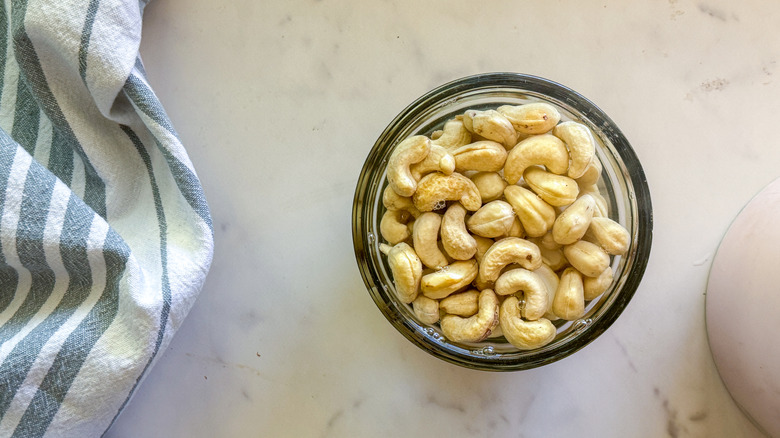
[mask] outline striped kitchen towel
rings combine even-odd
[[[145,0],[3,0],[0,21],[0,206],[0,437],[90,437],[105,434],[186,316],[202,286],[211,262],[213,246],[211,218],[200,183],[175,131],[147,81],[138,53]]]

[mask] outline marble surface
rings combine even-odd
[[[295,0],[282,2],[155,0],[146,8],[142,52],[149,77],[188,149],[210,200],[215,226],[216,251],[213,267],[200,297],[170,345],[107,436],[241,437],[246,436],[342,437],[449,436],[762,437],[733,402],[716,371],[707,342],[704,313],[706,285],[713,256],[730,222],[754,194],[780,175],[780,150],[774,128],[780,108],[779,4],[755,0],[736,3],[723,0],[492,2]],[[433,358],[408,342],[387,323],[366,292],[354,260],[350,228],[352,195],[363,160],[382,129],[405,105],[434,86],[462,76],[489,71],[515,71],[542,76],[574,88],[605,110],[628,136],[645,168],[654,204],[654,245],[644,280],[626,311],[604,335],[577,354],[541,369],[512,373],[488,373],[463,369]]]

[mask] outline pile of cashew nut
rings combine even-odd
[[[537,102],[485,110],[469,110],[447,121],[441,129],[428,136],[414,135],[397,144],[387,163],[387,187],[383,193],[384,214],[379,225],[384,242],[380,245],[392,274],[398,300],[411,306],[419,322],[429,325],[438,323],[444,336],[452,342],[478,342],[502,336],[519,350],[531,350],[548,344],[558,335],[554,320],[574,321],[583,317],[587,303],[603,294],[613,282],[611,256],[626,253],[631,239],[625,227],[609,218],[609,206],[597,187],[603,168],[595,153],[596,142],[590,129],[577,121],[561,121],[560,111],[548,103]]]

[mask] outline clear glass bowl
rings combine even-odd
[[[652,208],[646,178],[636,155],[628,141],[610,118],[594,104],[573,90],[546,79],[517,73],[489,73],[462,78],[443,85],[425,94],[402,111],[382,133],[369,153],[359,177],[354,198],[352,220],[354,249],[360,272],[372,298],[390,323],[410,341],[427,352],[443,360],[468,368],[495,371],[509,371],[533,368],[559,360],[584,347],[604,332],[624,310],[634,294],[644,273],[650,252],[652,236]],[[538,349],[527,351],[519,350],[501,338],[471,344],[452,342],[446,339],[437,325],[430,326],[417,321],[411,307],[396,300],[392,276],[386,258],[379,250],[381,239],[379,224],[385,209],[382,203],[382,193],[386,186],[386,165],[393,148],[406,137],[418,134],[429,135],[450,119],[468,109],[489,109],[508,104],[517,105],[536,101],[549,102],[558,108],[564,120],[575,120],[585,124],[594,132],[597,142],[597,156],[604,165],[599,188],[610,205],[611,218],[624,226],[631,234],[631,243],[626,255],[613,256],[612,265],[615,279],[611,287],[600,297],[586,304],[585,316],[575,321],[555,321],[559,333],[552,342]]]

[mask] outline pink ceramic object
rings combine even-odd
[[[706,321],[710,347],[719,372],[727,388],[736,402],[758,427],[771,436],[780,437],[780,178],[770,184],[748,203],[733,222],[721,243],[711,268],[706,298]]]

